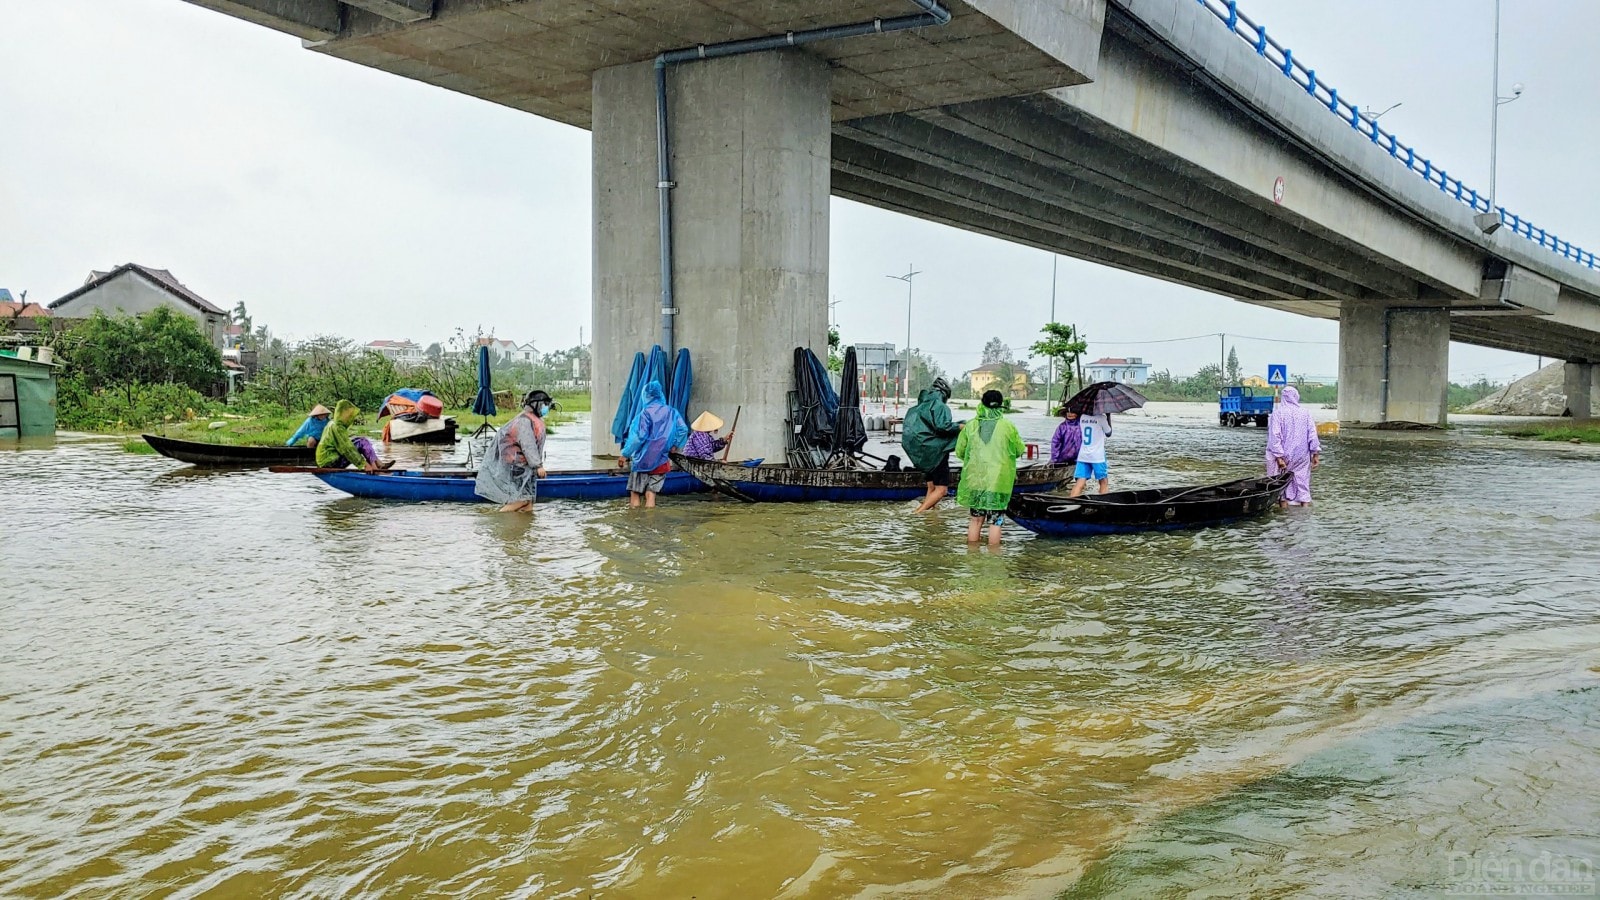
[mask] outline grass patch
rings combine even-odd
[[[1600,443],[1600,422],[1562,422],[1560,423],[1541,423],[1525,425],[1504,429],[1502,433],[1519,438],[1546,441],[1559,441],[1585,443]]]
[[[122,448],[125,452],[142,455],[156,455],[155,449],[142,439],[136,440],[123,441]]]

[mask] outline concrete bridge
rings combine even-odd
[[[742,451],[780,459],[792,347],[825,348],[829,193],[1271,307],[1340,321],[1340,418],[1353,423],[1444,422],[1449,340],[1568,359],[1568,401],[1575,415],[1588,416],[1600,358],[1600,273],[1595,256],[1500,208],[1370,121],[1313,70],[1226,0],[431,0],[188,0],[302,38],[310,49],[592,130],[593,136],[595,448],[610,446],[604,411],[615,407],[633,352],[663,341],[696,352],[697,406],[745,406]]]

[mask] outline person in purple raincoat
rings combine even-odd
[[[1289,385],[1283,389],[1277,405],[1269,419],[1266,453],[1266,472],[1270,476],[1285,472],[1290,473],[1291,479],[1283,495],[1283,506],[1311,504],[1311,472],[1320,465],[1320,443],[1315,425],[1309,412],[1300,406],[1298,390]]]
[[[1064,419],[1052,436],[1050,461],[1050,465],[1060,465],[1075,464],[1082,444],[1082,432],[1078,422],[1078,414],[1069,410],[1064,405],[1056,414]]]

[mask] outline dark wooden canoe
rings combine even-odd
[[[315,459],[315,450],[302,446],[275,446],[229,445],[182,440],[147,434],[141,436],[157,453],[192,465],[210,467],[255,467],[277,465],[312,465]]]
[[[919,499],[925,494],[926,476],[912,468],[894,472],[863,469],[813,469],[787,466],[729,463],[672,455],[677,465],[714,489],[750,501],[777,502],[814,502],[901,501]],[[1041,465],[1019,467],[1015,492],[1047,490],[1071,478],[1073,466],[1058,466]],[[959,467],[952,472],[959,479]]]
[[[1158,530],[1163,531],[1213,526],[1261,515],[1278,506],[1290,476],[1286,474],[1270,477],[1260,476],[1207,486],[1133,490],[1072,498],[1064,494],[1042,493],[1014,496],[1007,512],[1014,522],[1045,537],[1073,537]]]

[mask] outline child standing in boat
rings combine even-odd
[[[1082,494],[1091,478],[1098,482],[1098,493],[1103,494],[1110,492],[1107,468],[1106,443],[1112,432],[1110,413],[1079,415],[1078,421],[1081,437],[1075,472],[1075,483],[1070,495],[1076,497]]]

